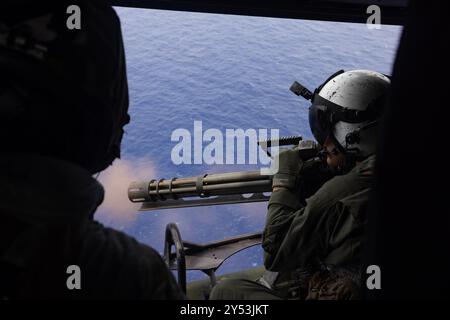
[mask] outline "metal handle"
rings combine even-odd
[[[178,278],[178,283],[183,292],[186,294],[187,289],[186,282],[186,262],[184,249],[184,245],[182,241],[179,229],[175,223],[169,223],[166,228],[165,237],[164,255],[164,259],[167,265],[171,268],[171,258],[174,254],[170,252],[173,245],[175,248],[176,266]]]

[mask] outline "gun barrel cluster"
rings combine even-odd
[[[178,178],[133,182],[129,185],[128,194],[130,201],[135,202],[151,202],[164,201],[170,199],[175,199],[191,197],[204,197],[224,195],[244,194],[266,192],[270,192],[272,184],[272,176],[268,175],[261,175],[260,171],[246,171],[244,172],[237,172],[213,174],[206,174],[201,176],[185,178]]]
[[[164,209],[239,203],[244,203],[268,201],[270,196],[264,193],[272,192],[272,175],[262,175],[259,170],[256,171],[248,171],[224,173],[210,174],[187,178],[155,179],[147,181],[132,182],[128,189],[128,196],[131,202],[142,203],[141,211]],[[302,138],[301,136],[279,137],[281,138],[259,141],[258,143],[262,149],[266,151],[269,156],[271,156],[269,149],[276,146],[298,145]]]

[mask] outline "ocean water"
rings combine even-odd
[[[196,176],[205,173],[258,169],[256,165],[174,165],[171,160],[171,151],[176,143],[171,141],[172,132],[181,127],[193,132],[194,121],[203,121],[203,129],[216,128],[220,130],[240,128],[244,129],[255,128],[279,129],[281,135],[300,135],[311,139],[307,118],[308,103],[290,92],[289,88],[293,81],[297,80],[312,90],[337,70],[370,69],[390,75],[401,31],[398,26],[384,26],[379,30],[370,30],[363,24],[357,24],[165,11],[143,9],[115,8],[121,20],[126,53],[130,99],[131,122],[127,127],[123,142],[122,158],[98,177],[106,189],[105,203],[99,208],[97,218],[104,224],[123,231],[162,252],[165,227],[168,222],[178,223],[183,239],[201,243],[244,233],[260,231],[265,224],[266,203],[247,204],[142,212],[138,212],[139,206],[128,202],[127,186],[132,180]],[[236,254],[225,262],[218,273],[226,273],[262,264],[262,249],[255,247]],[[199,272],[188,272],[188,281],[205,277]]]

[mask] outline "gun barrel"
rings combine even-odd
[[[238,172],[211,174],[206,174],[201,176],[185,178],[176,178],[134,182],[130,184],[128,191],[129,201],[143,203],[143,210],[147,210],[202,205],[201,202],[212,204],[222,204],[220,199],[215,199],[213,203],[210,201],[201,201],[202,199],[186,201],[184,206],[184,198],[200,197],[201,198],[218,197],[225,196],[223,203],[251,202],[260,201],[267,201],[268,197],[261,194],[265,192],[271,192],[272,180],[272,175],[261,175],[259,171],[248,171],[244,172]],[[245,194],[258,194],[258,196],[250,197],[244,197]]]
[[[128,189],[128,196],[131,202],[142,203],[141,210],[150,210],[224,204],[268,201],[270,197],[263,193],[272,191],[272,175],[261,175],[259,171],[246,171],[244,172],[239,172],[208,174],[196,177],[164,179],[146,181],[132,182]],[[298,145],[303,138],[300,136],[279,137],[281,138],[259,141],[258,143],[263,150],[271,157],[269,148],[276,146]]]

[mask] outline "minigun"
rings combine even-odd
[[[153,179],[149,181],[144,181],[132,182],[128,189],[128,196],[131,202],[142,203],[140,210],[144,211],[164,209],[239,203],[259,202],[268,201],[271,195],[266,194],[272,192],[272,175],[262,175],[259,170],[252,171],[206,174],[195,177],[164,179]],[[270,156],[269,148],[275,146],[281,146],[298,145],[303,138],[299,136],[293,136],[257,142],[261,147]]]

